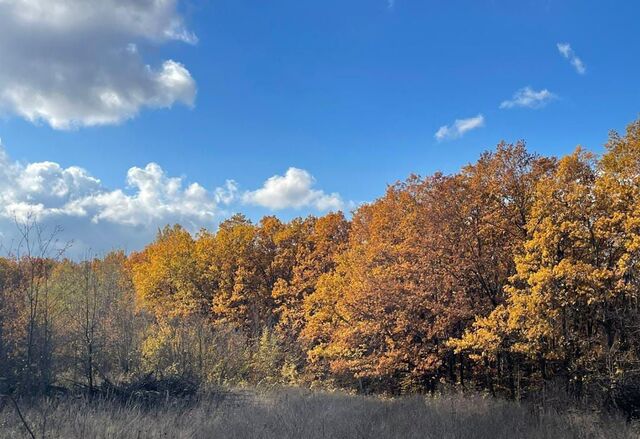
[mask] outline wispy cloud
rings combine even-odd
[[[569,43],[557,43],[558,50],[563,57],[568,60],[575,69],[579,74],[586,74],[586,67],[584,63],[576,54]]]
[[[395,0],[387,0],[387,5],[388,9],[393,9],[395,6]]]
[[[483,114],[478,114],[477,116],[469,118],[455,120],[453,124],[441,126],[435,134],[434,137],[439,141],[454,139],[460,138],[467,132],[484,126],[485,120]]]
[[[500,109],[509,109],[517,107],[530,108],[541,108],[547,105],[551,101],[557,98],[555,94],[546,89],[544,89],[537,91],[528,86],[527,86],[516,91],[512,97],[512,99],[503,101],[500,105]]]

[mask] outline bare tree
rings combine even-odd
[[[15,245],[8,253],[10,258],[15,260],[21,275],[19,290],[26,303],[26,331],[23,385],[42,391],[46,390],[52,379],[52,356],[53,348],[52,344],[53,334],[52,330],[51,301],[49,279],[54,262],[59,260],[72,243],[63,243],[58,240],[58,236],[62,230],[60,226],[49,230],[41,225],[33,214],[29,214],[22,220],[14,219],[18,235]]]

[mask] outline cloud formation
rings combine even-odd
[[[0,112],[18,115],[32,122],[44,121],[57,130],[85,126],[115,124],[135,116],[142,108],[167,108],[178,102],[192,106],[196,92],[196,84],[186,67],[175,60],[164,60],[157,67],[146,64],[139,47],[158,46],[171,40],[194,44],[198,39],[186,29],[177,8],[177,0],[0,0],[0,105]]]
[[[344,203],[338,194],[328,194],[314,187],[315,180],[307,170],[291,168],[282,176],[272,176],[258,190],[241,192],[238,183],[228,179],[223,186],[208,190],[197,182],[187,182],[185,178],[169,176],[157,163],[150,163],[143,167],[132,167],[127,171],[125,184],[120,188],[108,188],[87,170],[76,166],[64,167],[53,161],[21,163],[12,160],[0,144],[0,245],[11,248],[11,239],[16,236],[15,220],[21,223],[32,219],[50,230],[62,227],[61,242],[74,241],[69,256],[81,256],[89,250],[104,251],[115,248],[138,249],[152,240],[158,229],[168,224],[179,223],[194,233],[203,227],[211,229],[228,213],[227,208],[249,204],[276,210],[292,208],[324,211],[341,209]]]
[[[64,168],[53,162],[32,163],[25,166],[11,162],[3,150],[0,165],[2,172],[0,179],[0,217],[25,220],[28,215],[34,215],[40,220],[59,217],[86,217],[93,223],[108,222],[121,225],[144,226],[172,222],[185,222],[189,225],[199,224],[212,220],[216,213],[216,197],[195,182],[185,187],[182,177],[168,177],[159,165],[152,163],[143,168],[133,167],[127,173],[127,192],[121,189],[109,190],[103,187],[100,181],[81,168],[77,167]]]
[[[517,107],[532,108],[541,108],[547,105],[551,101],[557,98],[555,94],[546,89],[544,89],[537,91],[528,86],[517,90],[513,95],[512,99],[503,101],[500,105],[500,109],[509,109]]]
[[[569,43],[557,43],[557,48],[561,55],[570,62],[570,63],[575,69],[579,74],[586,74],[586,67],[582,60],[578,57],[573,49]]]
[[[278,210],[290,208],[296,209],[312,207],[320,211],[337,210],[341,209],[344,203],[337,193],[328,194],[321,190],[314,189],[315,180],[310,173],[302,169],[291,167],[286,172],[284,176],[275,175],[266,180],[262,188],[242,194],[244,203],[265,207],[272,210]]]
[[[481,113],[476,116],[469,118],[455,120],[453,124],[441,126],[435,134],[434,137],[439,141],[456,139],[461,137],[467,132],[484,126],[484,117]]]
[[[183,178],[168,176],[158,164],[150,163],[144,167],[132,167],[127,173],[125,188],[112,190],[104,187],[100,180],[82,168],[73,166],[65,168],[51,161],[22,164],[12,161],[0,146],[0,236],[8,237],[15,233],[14,221],[23,222],[32,218],[50,229],[59,226],[64,230],[62,239],[66,241],[75,240],[74,254],[90,249],[108,249],[125,245],[130,249],[139,247],[152,239],[158,228],[167,224],[180,223],[192,231],[204,226],[211,227],[219,215],[218,203],[230,201],[230,184],[220,190],[224,197],[219,196],[218,190],[208,191],[197,183],[186,184]],[[6,241],[3,246],[11,246]]]

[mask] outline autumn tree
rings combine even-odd
[[[18,382],[23,365],[22,361],[23,347],[22,342],[26,337],[27,324],[25,324],[27,315],[26,304],[20,294],[21,274],[16,261],[9,258],[0,258],[0,381],[0,392],[5,394]]]
[[[104,344],[104,333],[101,323],[105,313],[104,299],[100,293],[95,272],[95,262],[91,259],[78,263],[66,259],[53,267],[51,279],[51,291],[60,298],[59,304],[54,311],[57,315],[55,330],[60,341],[58,351],[59,361],[64,369],[69,369],[73,381],[79,383],[83,377],[90,393],[94,391],[96,375],[101,363]]]
[[[19,273],[18,293],[25,306],[24,320],[20,321],[25,325],[25,338],[20,341],[23,350],[21,377],[21,385],[29,390],[42,392],[47,390],[54,380],[54,365],[55,337],[52,311],[57,298],[51,293],[50,282],[51,273],[55,264],[69,247],[69,243],[60,243],[57,238],[60,229],[56,228],[49,230],[41,225],[35,216],[29,215],[22,221],[15,220],[19,239],[9,253],[16,262]]]
[[[486,316],[503,303],[505,295],[504,291],[509,279],[516,271],[515,258],[530,233],[530,219],[536,198],[536,189],[539,181],[549,177],[555,168],[555,159],[543,157],[528,152],[523,142],[508,144],[503,142],[498,145],[495,151],[483,153],[477,163],[464,167],[459,177],[461,188],[460,195],[452,197],[453,202],[447,203],[439,221],[446,225],[448,239],[443,246],[454,250],[454,255],[448,266],[449,273],[458,280],[468,302],[464,315],[459,315],[459,320],[451,336],[458,337],[478,317]],[[493,389],[493,379],[506,380],[511,392],[515,392],[514,369],[516,360],[507,354],[475,365],[475,369],[488,387]],[[466,357],[449,352],[448,361],[458,360],[459,365],[459,381],[463,383]],[[475,370],[467,366],[470,373]]]
[[[143,362],[147,367],[161,374],[194,375],[201,375],[204,367],[204,344],[210,330],[207,315],[210,309],[210,299],[202,286],[203,278],[196,254],[196,242],[188,231],[177,225],[172,227],[166,227],[158,233],[157,239],[142,251],[131,256],[129,262],[138,303],[141,311],[151,311],[154,321],[149,328],[143,344]]]
[[[600,397],[605,402],[637,413],[640,359],[638,291],[640,287],[640,122],[636,121],[621,135],[612,132],[601,159],[581,148],[559,160],[529,153],[523,143],[502,143],[456,173],[412,176],[389,187],[383,196],[358,208],[348,220],[341,212],[283,221],[272,215],[254,223],[240,214],[221,222],[217,229],[194,234],[178,225],[163,228],[152,243],[128,256],[121,251],[82,260],[60,260],[65,247],[32,220],[20,225],[17,245],[0,263],[0,392],[16,389],[44,392],[61,383],[84,382],[93,391],[102,383],[149,373],[218,384],[280,384],[303,383],[394,393],[435,391],[439,386],[481,387],[516,398],[529,396],[555,382],[574,396]]]
[[[566,389],[579,396],[587,388],[599,390],[608,397],[635,367],[638,360],[638,348],[633,335],[638,329],[637,280],[637,241],[638,165],[640,158],[639,126],[637,122],[629,127],[624,138],[613,133],[607,145],[607,152],[600,163],[596,163],[594,156],[580,149],[561,160],[554,175],[540,181],[529,224],[530,235],[524,246],[524,252],[515,258],[517,271],[506,290],[507,302],[485,318],[481,318],[457,345],[459,349],[468,349],[481,356],[494,357],[505,352],[517,354],[534,366],[538,380],[543,382],[555,376],[562,377]]]
[[[221,223],[216,233],[203,232],[197,242],[196,251],[199,264],[202,268],[206,290],[211,300],[211,309],[214,318],[217,322],[243,329],[248,335],[256,337],[260,334],[262,327],[270,321],[272,308],[269,269],[274,255],[271,234],[282,225],[275,217],[263,220],[264,229],[260,230],[242,215],[236,215]]]
[[[207,308],[207,301],[200,286],[200,275],[195,257],[195,242],[189,232],[177,225],[172,227],[166,227],[158,233],[156,241],[147,246],[142,252],[134,254],[130,257],[133,282],[136,290],[137,299],[141,305],[150,309],[158,316],[172,316],[187,315],[199,312]]]
[[[349,246],[335,271],[320,282],[318,290],[324,299],[313,297],[309,300],[329,307],[330,311],[314,311],[335,328],[329,328],[312,315],[308,330],[303,335],[319,341],[309,352],[310,358],[329,359],[333,371],[382,382],[394,389],[433,388],[439,377],[445,376],[454,381],[463,379],[463,357],[456,358],[446,340],[461,334],[477,315],[488,315],[503,299],[503,287],[515,270],[514,253],[527,235],[527,223],[534,197],[536,182],[553,168],[553,162],[528,153],[523,144],[510,145],[500,144],[494,153],[485,153],[476,164],[466,166],[461,174],[450,176],[436,175],[423,179],[416,177],[391,187],[383,198],[358,210],[353,219]],[[320,327],[329,334],[318,334]],[[333,293],[326,288],[341,288]]]
[[[346,249],[348,240],[349,224],[342,213],[330,213],[320,218],[310,217],[303,220],[293,220],[278,237],[279,246],[285,258],[279,256],[275,262],[281,264],[283,259],[288,261],[284,264],[290,267],[288,276],[280,277],[274,286],[272,294],[276,304],[276,311],[278,320],[277,329],[289,347],[290,356],[298,369],[304,365],[306,341],[299,339],[308,318],[315,319],[311,301],[319,299],[310,299],[316,292],[318,282],[321,277],[332,272],[336,265],[336,257]],[[309,301],[306,310],[304,301]],[[309,328],[308,332],[314,332]]]
[[[106,379],[112,381],[133,371],[139,347],[140,325],[136,317],[133,287],[126,268],[126,257],[121,251],[109,254],[103,258],[88,258],[79,262],[68,260],[57,263],[52,272],[51,287],[59,299],[55,328],[60,341],[59,356],[69,375],[78,381],[77,376],[83,377],[90,393],[98,382]]]
[[[141,335],[147,320],[136,311],[135,296],[135,291],[130,269],[128,265],[127,257],[123,251],[113,251],[96,261],[96,274],[101,293],[104,297],[105,307],[104,313],[105,349],[110,357],[102,372],[106,374],[127,376],[138,370],[141,344]]]
[[[339,375],[352,374],[360,383],[391,390],[408,390],[412,388],[433,386],[435,377],[441,365],[439,347],[447,332],[440,317],[447,318],[441,311],[450,301],[460,298],[453,292],[443,290],[443,281],[438,285],[429,282],[429,275],[438,269],[435,265],[443,262],[430,257],[430,253],[438,247],[427,238],[436,236],[433,219],[437,212],[428,198],[452,182],[448,177],[437,176],[427,180],[413,179],[390,188],[385,196],[371,205],[362,207],[353,218],[348,250],[340,258],[336,273],[327,275],[319,282],[318,293],[308,301],[309,305],[329,305],[329,310],[311,310],[309,328],[328,330],[328,334],[316,334],[318,343],[309,353],[311,359],[329,358],[331,370]]]

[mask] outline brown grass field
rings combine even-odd
[[[245,438],[404,438],[484,438],[488,439],[537,438],[559,439],[566,438],[632,439],[640,437],[638,425],[616,417],[586,411],[538,409],[528,405],[478,396],[409,397],[392,399],[287,389],[260,393],[241,391],[212,394],[187,404],[184,400],[168,400],[147,406],[137,403],[122,404],[111,401],[66,398],[61,400],[19,401],[19,407],[34,436],[39,439],[115,439],[170,438],[174,439]],[[4,438],[31,438],[12,404],[6,403],[0,413],[0,436]]]

